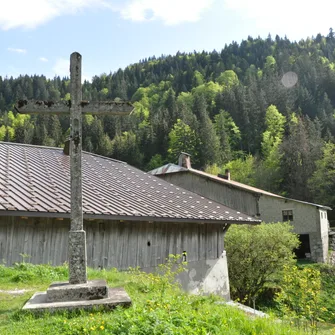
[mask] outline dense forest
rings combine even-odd
[[[83,124],[83,148],[88,151],[126,161],[131,164],[147,171],[168,162],[176,162],[180,150],[192,154],[192,166],[214,173],[220,173],[229,167],[233,179],[293,198],[335,206],[335,119],[334,115],[335,97],[335,34],[331,28],[327,36],[319,35],[296,42],[277,36],[264,39],[248,37],[239,44],[235,42],[225,46],[221,51],[184,53],[178,53],[174,56],[151,57],[113,73],[93,77],[91,82],[85,81],[83,85],[83,98],[89,100],[125,99],[134,102],[135,110],[129,117],[104,116],[100,117],[85,116]],[[0,140],[51,146],[62,146],[69,133],[69,119],[64,117],[16,115],[13,111],[13,103],[21,98],[47,100],[70,99],[69,88],[69,78],[34,76],[23,75],[17,78],[0,78]]]

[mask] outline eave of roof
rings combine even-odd
[[[87,214],[83,214],[83,219],[90,220],[98,220],[121,221],[131,221],[154,222],[183,223],[188,223],[207,224],[205,223],[214,224],[260,224],[261,220],[256,219],[252,221],[244,220],[233,220],[197,218],[185,218],[171,217],[149,216],[137,216],[121,215]],[[21,217],[32,217],[41,218],[45,217],[50,218],[70,219],[70,213],[37,212],[6,210],[7,211],[0,211],[0,217],[4,216]]]
[[[256,194],[265,195],[278,198],[285,200],[292,201],[308,205],[311,205],[322,209],[329,210],[333,210],[330,207],[323,205],[312,203],[294,199],[281,196],[258,188],[241,183],[236,181],[225,179],[196,169],[190,168],[185,168],[178,165],[169,163],[161,167],[155,169],[149,172],[150,173],[157,176],[167,174],[188,172],[214,181],[222,184],[229,185],[236,188],[249,192]]]

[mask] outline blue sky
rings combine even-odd
[[[255,37],[266,37],[269,33],[296,40],[310,36],[314,36],[318,33],[327,34],[330,27],[335,28],[335,0],[308,1],[293,0],[270,1],[266,0],[84,0],[0,0],[0,75],[17,77],[21,74],[43,74],[50,78],[55,75],[68,76],[69,56],[75,50],[83,55],[83,77],[88,80],[94,75],[112,72],[143,59],[154,55],[173,54],[177,52],[221,50],[225,44],[234,40],[240,42],[249,35]]]

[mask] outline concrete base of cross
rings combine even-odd
[[[44,312],[42,311],[52,312],[60,310],[68,310],[83,309],[87,310],[103,308],[108,309],[114,308],[119,305],[127,307],[131,305],[131,299],[123,288],[109,288],[105,280],[96,280],[81,284],[69,284],[69,282],[60,282],[51,284],[46,292],[36,292],[29,301],[24,305],[23,310],[28,310],[32,312]]]

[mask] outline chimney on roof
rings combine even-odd
[[[65,155],[69,155],[70,153],[70,139],[67,139],[65,142],[63,150],[63,152]]]
[[[227,169],[226,168],[225,173],[224,175],[220,174],[218,174],[218,178],[219,177],[223,179],[230,180],[230,171],[231,170]]]
[[[178,165],[180,166],[188,169],[191,168],[191,155],[187,153],[183,152],[181,152],[181,154],[179,156]]]

